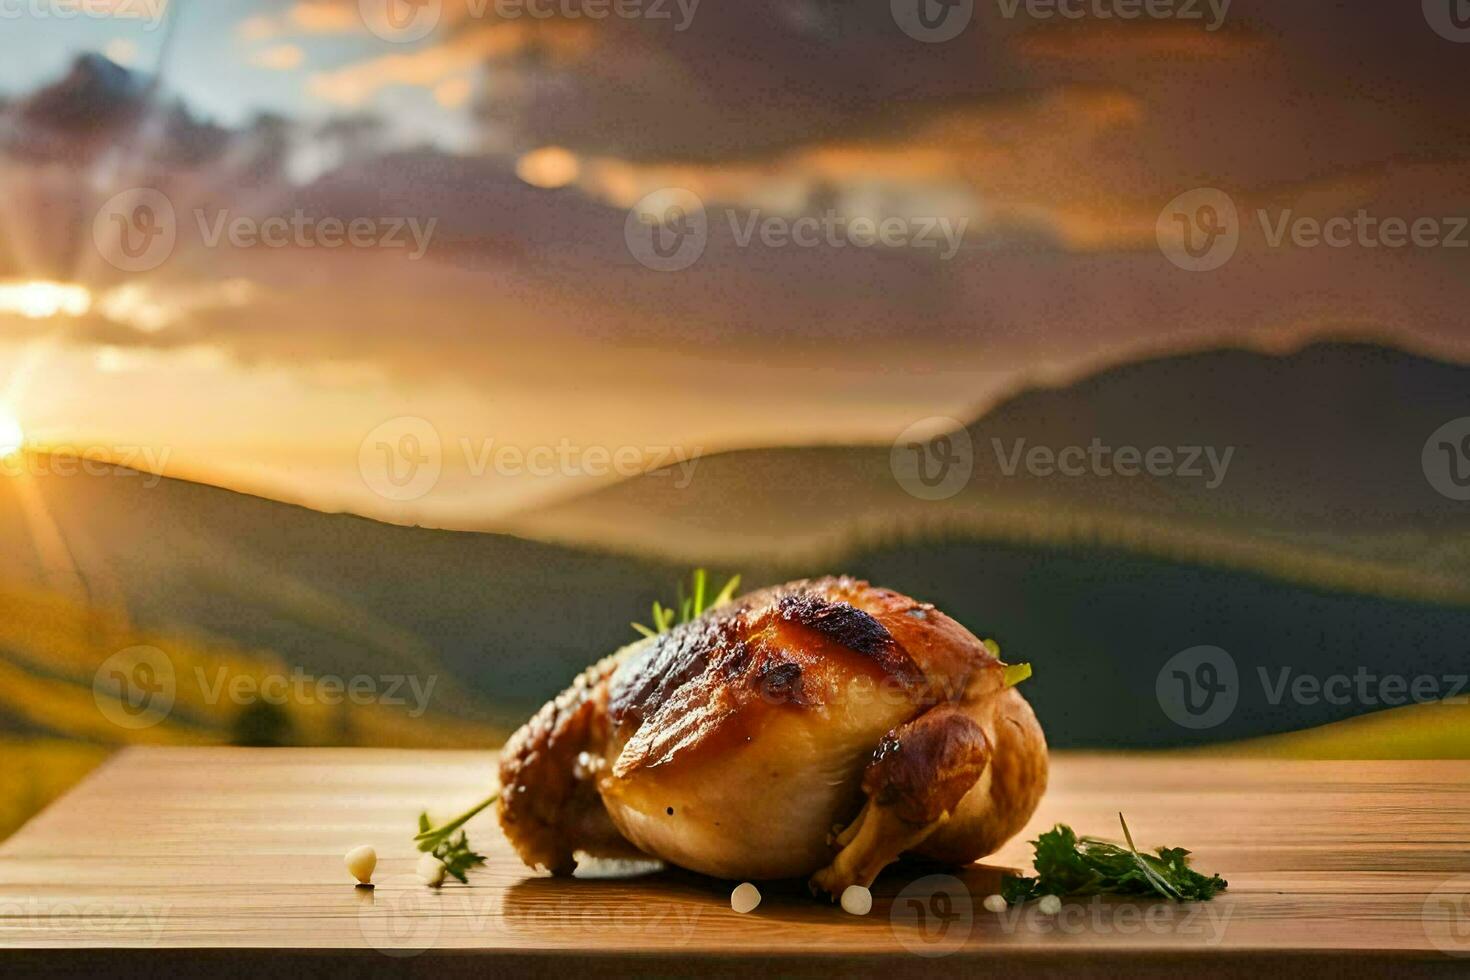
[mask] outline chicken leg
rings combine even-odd
[[[848,885],[869,886],[884,867],[918,846],[944,822],[981,777],[992,755],[982,727],[961,706],[942,703],[885,735],[863,775],[862,788],[867,798],[855,821],[834,839],[841,849],[830,864],[811,878],[811,887],[838,899]]]

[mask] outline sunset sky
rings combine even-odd
[[[1027,379],[1058,381],[1096,364],[1232,340],[1282,348],[1319,333],[1368,335],[1456,360],[1470,358],[1470,230],[1439,246],[1271,244],[1270,226],[1297,217],[1433,218],[1445,232],[1470,211],[1470,39],[1437,32],[1425,4],[1235,1],[1216,30],[1206,21],[1099,18],[1038,19],[1008,2],[976,2],[971,22],[954,40],[927,44],[900,31],[888,5],[791,0],[662,5],[667,19],[478,16],[466,0],[445,0],[435,29],[407,44],[376,37],[356,0],[172,0],[166,22],[135,17],[157,3],[117,0],[116,16],[7,18],[0,70],[0,406],[38,447],[150,447],[169,473],[401,521],[474,527],[587,479],[470,472],[460,447],[572,445],[643,453],[844,440],[885,441],[925,416],[968,417]],[[400,415],[426,419],[445,445],[444,478],[412,501],[384,498],[360,472],[364,439]],[[1239,250],[1219,269],[1187,272],[1161,250],[1157,226],[1170,201],[1198,187],[1221,190],[1239,211]],[[121,270],[96,245],[108,202],[139,186],[160,191],[175,211],[173,251],[153,269]],[[703,255],[677,272],[641,265],[625,235],[667,187],[697,194],[709,222]],[[816,218],[962,231],[955,254],[917,244],[741,244],[749,220]],[[209,243],[219,221],[294,215],[401,228],[402,248]],[[98,52],[136,74],[84,92],[62,81],[82,52]],[[415,259],[411,227],[428,235]]]

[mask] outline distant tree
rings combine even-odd
[[[230,742],[234,745],[249,747],[277,747],[295,744],[294,726],[290,717],[282,707],[263,701],[257,701],[242,708],[232,725]]]

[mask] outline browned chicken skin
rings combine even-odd
[[[631,645],[589,669],[512,737],[502,753],[499,816],[504,831],[528,865],[570,874],[578,852],[603,858],[646,854],[700,872],[736,880],[811,876],[812,886],[837,897],[850,884],[868,885],[886,865],[906,854],[963,864],[993,852],[1023,827],[1044,792],[1048,765],[1044,737],[1028,703],[1005,682],[1005,667],[975,635],[929,605],[849,578],[832,578],[780,586],[747,595],[663,635]]]

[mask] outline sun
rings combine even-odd
[[[0,459],[8,458],[21,450],[25,442],[24,430],[12,412],[0,405]]]

